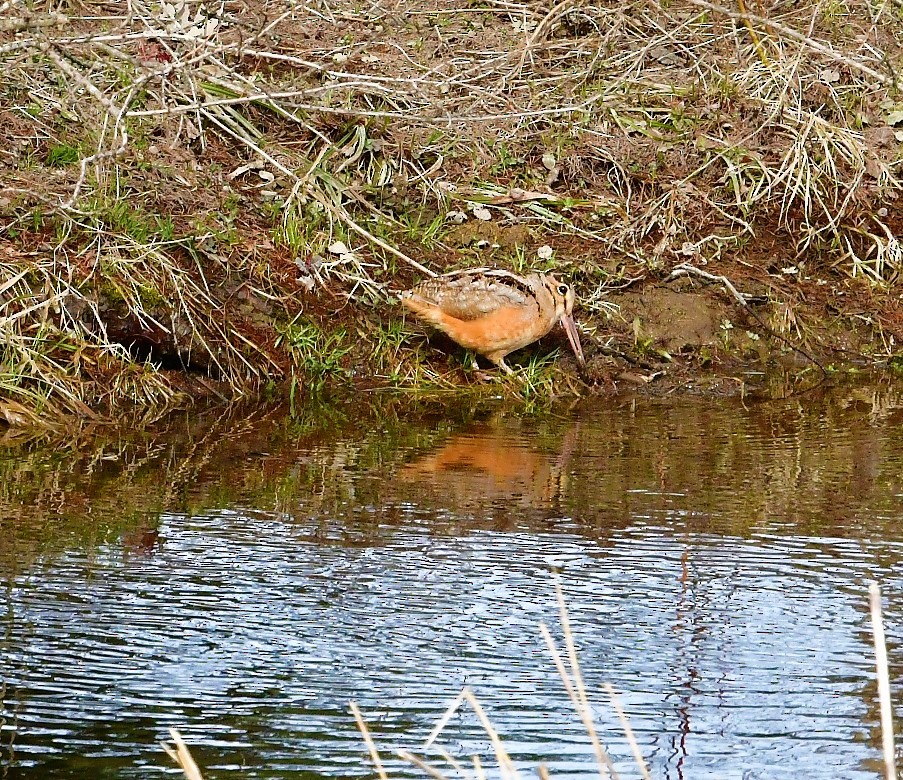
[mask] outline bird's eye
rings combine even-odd
[[[557,288],[557,292],[561,295],[563,296],[567,295],[567,294],[569,290],[568,286],[564,284],[560,284]]]

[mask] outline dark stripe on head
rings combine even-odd
[[[544,285],[553,297],[553,299],[564,298],[566,297],[567,291],[563,294],[558,291],[559,287],[564,286],[569,290],[570,286],[562,282],[550,275],[544,277]]]

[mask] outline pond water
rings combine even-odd
[[[259,408],[190,411],[143,430],[83,430],[47,443],[10,443],[0,451],[0,574],[4,603],[0,649],[0,770],[3,778],[147,778],[174,771],[158,745],[176,725],[208,778],[374,777],[374,772],[348,706],[357,701],[392,777],[427,776],[394,754],[399,747],[424,756],[451,778],[456,772],[425,739],[455,696],[469,685],[525,777],[542,761],[555,779],[599,777],[592,748],[539,632],[543,621],[562,645],[554,582],[561,581],[596,727],[622,777],[639,777],[628,742],[603,686],[614,686],[654,778],[879,778],[882,772],[867,582],[878,579],[884,591],[892,690],[903,704],[903,436],[903,401],[893,388],[872,387],[783,400],[622,399],[530,414],[494,405],[465,409],[382,400],[373,404],[313,406],[294,416]],[[499,777],[489,737],[469,705],[461,707],[436,743],[466,766],[478,754],[489,777]]]

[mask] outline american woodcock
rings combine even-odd
[[[412,289],[401,293],[401,303],[421,318],[445,333],[457,343],[484,356],[508,373],[513,373],[504,360],[506,355],[535,341],[545,335],[558,323],[562,324],[578,362],[583,366],[585,362],[572,312],[575,300],[573,289],[551,274],[537,273],[521,276],[502,270],[472,269],[454,272],[426,280]]]

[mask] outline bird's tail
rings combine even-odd
[[[414,293],[406,293],[401,296],[401,302],[403,306],[411,311],[423,320],[439,327],[445,323],[446,316],[439,307]]]

